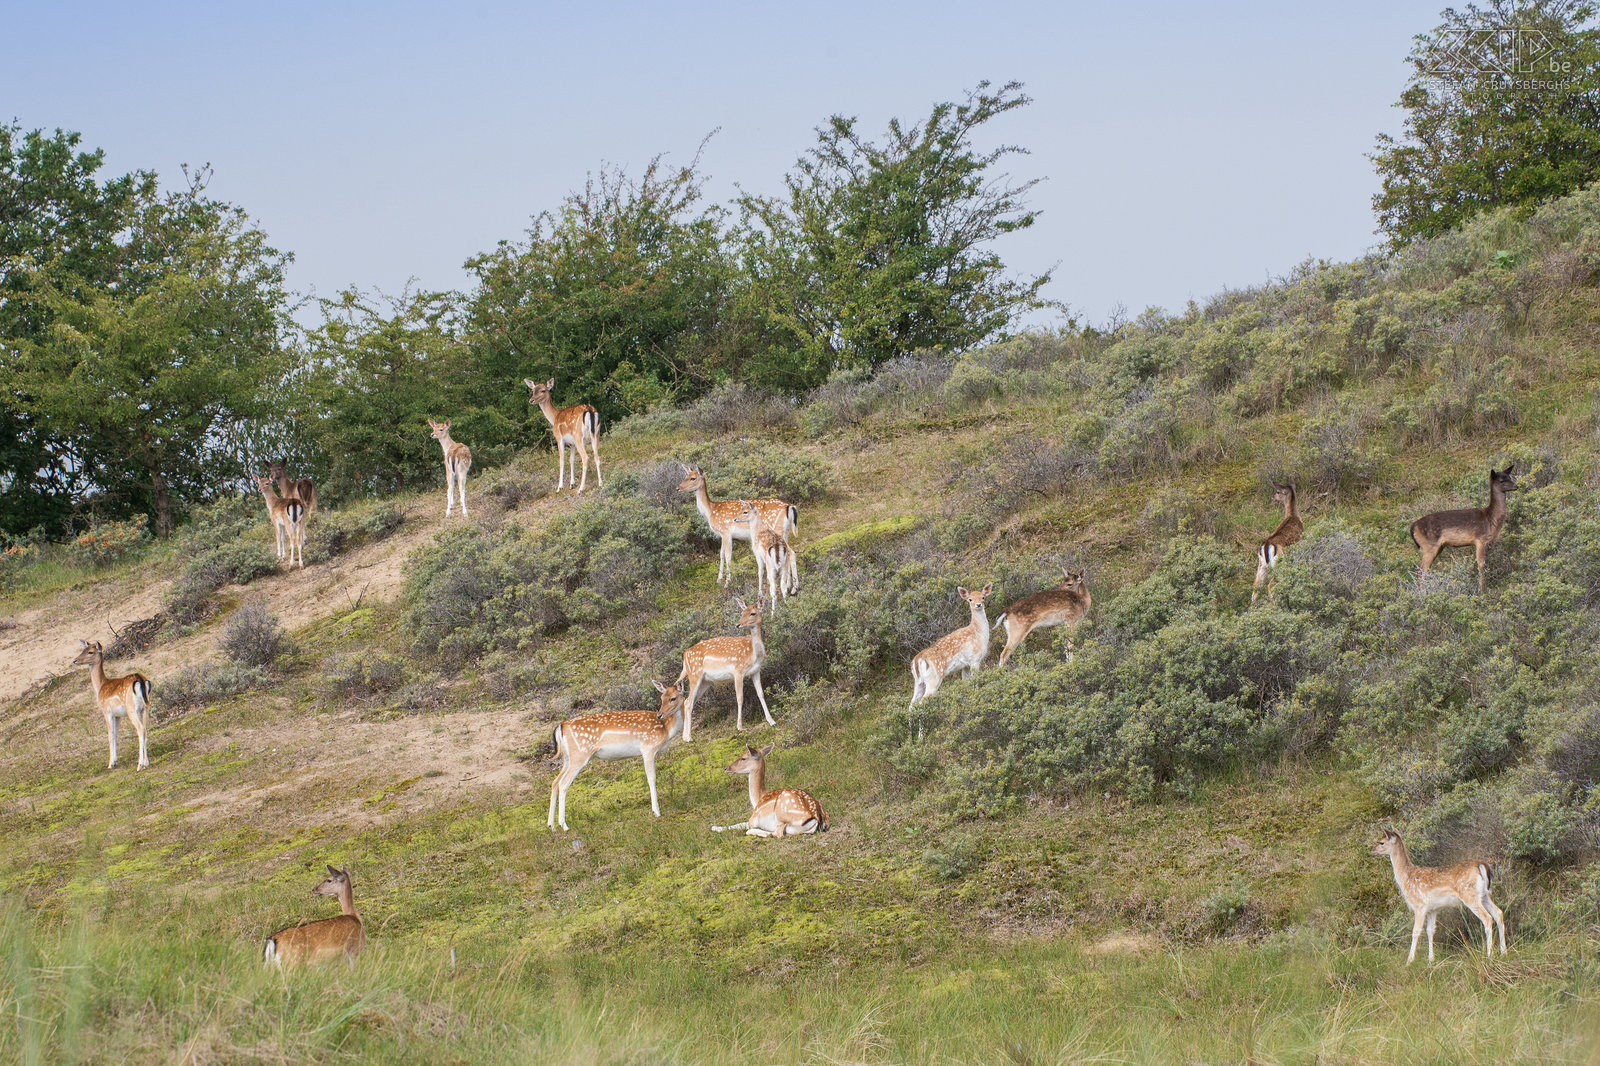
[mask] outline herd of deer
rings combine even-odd
[[[762,625],[765,609],[799,590],[797,555],[789,541],[798,531],[798,507],[781,499],[713,500],[702,468],[687,465],[678,490],[693,493],[697,509],[720,542],[718,581],[725,586],[733,580],[733,542],[749,542],[758,578],[755,604],[736,597],[743,636],[719,636],[700,641],[683,652],[681,673],[672,686],[653,680],[661,702],[656,711],[609,711],[573,717],[556,725],[553,736],[560,767],[551,789],[548,826],[565,830],[567,790],[590,761],[639,758],[643,761],[653,814],[660,817],[655,760],[677,740],[691,742],[694,706],[704,684],[726,679],[735,683],[736,729],[742,731],[745,679],[751,680],[767,724],[776,724],[767,706],[760,675],[767,654]],[[1415,917],[1409,965],[1425,926],[1432,960],[1435,916],[1444,906],[1464,906],[1483,922],[1492,954],[1494,926],[1499,925],[1501,953],[1505,953],[1504,918],[1490,897],[1493,864],[1478,861],[1439,869],[1412,865],[1398,834],[1390,829],[1372,849],[1391,858],[1396,884]],[[1507,512],[1506,494],[1518,488],[1510,468],[1491,471],[1488,506],[1431,513],[1416,520],[1409,530],[1421,553],[1421,579],[1445,546],[1474,546],[1482,592],[1487,548],[1500,538]],[[339,897],[341,915],[280,930],[266,940],[265,959],[280,964],[343,956],[353,963],[366,939],[355,908],[348,869],[328,867],[329,875],[312,893]],[[828,831],[829,818],[816,798],[798,788],[765,789],[765,760],[774,747],[748,748],[726,770],[747,776],[751,814],[747,821],[711,829],[779,837]],[[964,678],[977,671],[988,656],[992,631],[983,604],[993,586],[956,590],[970,609],[970,621],[913,657],[911,711],[959,670]],[[997,662],[1001,669],[1035,629],[1067,626],[1067,659],[1074,657],[1073,634],[1093,603],[1082,572],[1063,570],[1062,584],[1019,599],[997,616],[1008,637]],[[107,723],[111,768],[116,764],[119,721],[128,717],[139,737],[139,769],[147,768],[151,682],[140,673],[108,678],[101,644],[84,642],[74,664],[90,666],[92,694]],[[542,384],[526,379],[531,404],[541,408],[552,428],[558,451],[558,491],[571,483],[582,492],[591,453],[600,485],[599,413],[588,403],[558,409],[551,400],[555,379]],[[280,461],[255,480],[267,504],[280,559],[302,563],[306,520],[316,511],[316,489],[309,478],[291,480]],[[1304,532],[1293,484],[1274,485],[1273,501],[1284,506],[1284,519],[1259,546],[1252,603],[1265,585],[1272,593],[1271,572]],[[444,453],[448,518],[458,497],[467,518],[465,487],[472,451],[450,437],[450,423],[428,421]]]

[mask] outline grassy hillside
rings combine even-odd
[[[553,494],[554,454],[540,447],[471,480],[472,519],[444,518],[441,491],[319,513],[305,571],[277,572],[257,500],[215,506],[178,540],[101,569],[67,562],[59,551],[6,565],[0,644],[15,689],[0,726],[0,1017],[0,1058],[19,1061],[792,1062],[1588,1061],[1600,1029],[1593,939],[1600,916],[1600,716],[1593,704],[1600,616],[1600,409],[1596,405],[1600,191],[1553,204],[1527,220],[1500,215],[1391,259],[1308,265],[1280,283],[1108,329],[1021,338],[953,360],[909,355],[870,379],[844,376],[793,402],[730,390],[607,428],[603,494]],[[716,586],[716,547],[676,484],[682,461],[703,463],[717,497],[775,493],[800,502],[801,592],[770,621],[767,691],[778,726],[734,731],[727,684],[701,699],[692,743],[662,757],[657,821],[637,762],[588,768],[569,794],[567,835],[546,830],[551,724],[589,709],[656,706],[650,678],[675,678],[683,646],[732,629],[734,594],[754,591],[748,547],[736,544],[733,590]],[[1096,604],[1069,665],[1061,634],[1035,633],[1005,673],[985,670],[908,715],[910,655],[966,618],[954,588],[995,582],[991,612],[1051,582],[1061,565],[1086,566]],[[1459,917],[1441,919],[1437,964],[1403,967],[1410,922],[1371,840],[1395,823],[1425,861],[1492,855],[1513,954],[1485,963]],[[66,672],[74,634],[108,640],[107,617],[133,645],[112,666],[151,674],[157,718],[150,771],[106,770],[104,736],[81,671]],[[371,944],[359,967],[280,977],[260,969],[260,938],[282,924],[331,913],[308,893],[325,861],[350,864]],[[1522,484],[1480,597],[1470,553],[1450,551],[1421,588],[1408,523],[1439,506],[1482,505],[1490,464],[1510,461]],[[722,772],[745,742],[776,742],[770,783],[808,788],[831,813],[832,833],[777,842],[711,834],[707,826],[742,818],[744,782]],[[1275,597],[1250,607],[1255,542],[1276,524],[1270,484],[1295,479],[1308,533],[1279,570]]]

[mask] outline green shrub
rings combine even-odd
[[[359,547],[384,540],[400,528],[405,520],[405,512],[391,503],[359,516],[319,511],[308,525],[308,537],[305,549],[305,559],[308,564],[315,564],[346,553]],[[508,507],[516,505],[503,496],[502,501]]]
[[[1236,882],[1217,889],[1199,902],[1202,926],[1208,932],[1219,935],[1228,933],[1246,916],[1251,898],[1247,886]]]
[[[147,515],[139,514],[126,521],[109,521],[97,523],[93,529],[78,536],[71,543],[72,552],[79,561],[89,565],[102,566],[121,561],[149,540]]]
[[[979,845],[970,834],[954,831],[943,834],[937,843],[923,850],[922,864],[934,876],[943,880],[956,880],[965,876],[978,866],[982,857]]]
[[[161,682],[152,697],[164,709],[178,710],[209,704],[221,699],[254,689],[267,682],[271,677],[264,668],[231,660],[219,663],[214,662],[186,668]]]
[[[322,687],[342,699],[371,696],[392,691],[400,687],[405,679],[405,663],[402,658],[383,652],[338,652],[324,662],[321,671]]]
[[[775,497],[794,503],[809,500],[822,495],[827,490],[830,471],[825,463],[807,453],[761,441],[740,440],[734,442],[704,443],[687,447],[682,457],[683,462],[700,466],[706,473],[709,489],[714,499],[762,498]]]
[[[252,602],[239,607],[230,615],[219,645],[232,661],[256,667],[270,667],[287,648],[287,637],[277,617],[261,602]]]

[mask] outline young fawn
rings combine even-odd
[[[289,566],[293,567],[298,554],[300,564],[303,569],[303,552],[305,507],[297,497],[281,498],[273,492],[271,479],[257,475],[254,480],[266,503],[276,535],[277,556],[281,562],[287,556]]]
[[[751,606],[740,597],[737,602],[741,612],[737,625],[751,630],[749,637],[715,637],[696,643],[684,652],[682,670],[675,684],[681,685],[688,679],[682,739],[687,743],[691,742],[693,710],[702,682],[729,679],[734,680],[737,712],[736,728],[742,731],[743,691],[745,679],[751,677],[767,723],[775,725],[765,700],[760,673],[766,657],[762,626],[762,600]]]
[[[104,652],[101,643],[80,640],[81,650],[72,665],[86,665],[90,667],[91,690],[96,706],[106,720],[109,749],[108,769],[115,768],[118,756],[118,737],[121,718],[127,717],[135,729],[139,744],[139,755],[136,770],[149,767],[148,737],[151,724],[149,705],[151,681],[138,672],[119,677],[108,677],[104,670]]]
[[[721,538],[718,580],[725,585],[732,581],[732,541],[737,540],[751,541],[755,535],[755,526],[740,519],[745,510],[745,501],[712,501],[704,472],[698,466],[685,466],[685,476],[678,486],[679,490],[695,493],[697,507],[713,532]],[[748,500],[761,519],[761,524],[785,536],[793,536],[797,533],[798,510],[796,506],[777,499]]]
[[[1486,955],[1493,955],[1494,929],[1498,925],[1502,957],[1506,952],[1506,934],[1503,914],[1490,897],[1494,866],[1485,862],[1468,862],[1446,867],[1420,867],[1412,864],[1400,836],[1389,829],[1373,846],[1372,853],[1390,857],[1396,883],[1405,902],[1414,915],[1413,934],[1407,965],[1414,961],[1420,936],[1425,926],[1428,940],[1428,961],[1434,961],[1434,935],[1437,912],[1447,907],[1462,906],[1471,911],[1483,925],[1486,936]]]
[[[750,747],[725,769],[730,774],[747,774],[752,813],[748,821],[727,825],[710,827],[716,832],[743,830],[748,835],[761,837],[799,835],[830,831],[829,820],[819,802],[804,790],[793,788],[765,791],[765,759],[773,750],[774,745],[770,744],[760,751]]]
[[[740,524],[748,524],[755,531],[750,541],[756,567],[758,583],[757,594],[761,597],[764,581],[768,588],[774,616],[777,612],[779,601],[798,591],[798,577],[796,556],[785,535],[768,527],[761,521],[759,513],[750,501],[741,500]]]
[[[1034,629],[1052,627],[1065,624],[1068,628],[1067,657],[1070,662],[1074,656],[1073,633],[1091,606],[1092,597],[1085,584],[1085,570],[1074,574],[1062,567],[1063,581],[1058,588],[1041,591],[1016,602],[1006,608],[995,620],[1007,632],[1007,641],[997,665],[1003,668],[1012,654]]]
[[[339,869],[327,864],[328,877],[311,890],[314,895],[338,897],[342,913],[335,917],[283,928],[266,938],[263,949],[263,960],[268,965],[287,966],[324,961],[343,956],[352,967],[364,947],[365,939],[363,922],[354,905],[351,878],[347,867]]]
[[[471,451],[466,445],[453,441],[449,432],[451,423],[447,420],[439,424],[428,419],[432,437],[441,443],[447,479],[447,504],[446,517],[450,516],[453,507],[452,488],[458,489],[464,517],[469,517],[465,496],[465,481],[472,462]]]
[[[1296,489],[1292,484],[1274,485],[1273,502],[1283,504],[1286,516],[1260,546],[1257,553],[1258,565],[1252,596],[1252,603],[1257,601],[1262,584],[1268,581],[1270,570],[1277,565],[1285,550],[1300,540],[1303,533],[1303,524],[1296,508]],[[1271,594],[1271,583],[1267,591]]]
[[[557,725],[554,732],[555,745],[561,760],[561,768],[552,785],[548,826],[566,831],[565,808],[568,789],[591,759],[614,760],[638,757],[643,760],[653,814],[660,817],[656,785],[656,758],[682,734],[684,722],[684,699],[681,685],[665,686],[658,680],[652,680],[661,698],[659,711],[611,711],[575,717]]]
[[[939,690],[945,677],[960,669],[964,678],[979,669],[988,651],[991,629],[984,610],[984,600],[993,587],[989,582],[981,591],[971,592],[964,588],[958,588],[958,593],[970,606],[971,620],[968,625],[950,633],[916,655],[912,663],[914,689],[910,705],[913,710],[917,702],[933,695]]]
[[[1420,579],[1425,581],[1432,563],[1443,547],[1474,545],[1476,550],[1479,591],[1483,591],[1487,548],[1499,540],[1507,513],[1506,493],[1519,488],[1512,476],[1513,463],[1501,472],[1490,468],[1490,501],[1487,507],[1457,509],[1431,513],[1416,520],[1410,528],[1411,535],[1421,552]]]
[[[551,400],[555,382],[553,378],[543,385],[526,378],[524,383],[530,390],[530,404],[540,407],[550,424],[558,446],[558,492],[565,486],[569,464],[576,467],[578,460],[582,460],[582,482],[575,486],[580,493],[586,487],[588,456],[585,445],[592,451],[599,485],[603,487],[597,443],[599,430],[599,413],[593,405],[582,403],[558,409]],[[575,458],[569,459],[566,449],[570,446],[575,451]],[[571,470],[571,482],[578,482],[577,470]]]

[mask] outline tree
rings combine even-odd
[[[467,312],[467,329],[479,378],[487,389],[474,397],[481,406],[494,406],[521,425],[530,417],[523,379],[556,379],[558,403],[591,402],[608,418],[686,393],[704,376],[700,368],[716,331],[734,268],[723,247],[722,210],[701,204],[703,184],[697,155],[687,166],[669,171],[658,156],[636,181],[620,169],[605,168],[565,201],[557,214],[543,213],[534,220],[523,242],[502,242],[496,250],[467,261],[479,280]]]
[[[972,141],[981,126],[1030,102],[1014,81],[991,93],[984,81],[960,103],[939,103],[920,125],[907,127],[892,119],[883,144],[864,140],[854,119],[836,115],[818,133],[818,142],[785,178],[786,193],[775,199],[747,194],[739,198],[749,287],[741,296],[743,308],[760,315],[769,334],[765,350],[756,356],[769,383],[795,388],[813,386],[837,367],[870,367],[920,348],[967,349],[999,335],[1026,309],[1047,306],[1039,294],[1051,277],[1011,278],[993,245],[999,237],[1034,225],[1039,213],[1027,207],[1027,195],[1039,179],[1016,182],[994,170],[1005,157],[1027,153],[1011,144],[980,153]]]
[[[117,241],[114,270],[105,277],[84,276],[63,255],[18,270],[19,299],[31,321],[46,323],[40,335],[28,330],[0,342],[0,367],[11,386],[8,405],[49,439],[71,442],[72,457],[89,483],[130,510],[153,510],[157,534],[170,535],[175,500],[201,500],[238,479],[242,462],[233,428],[270,412],[285,365],[279,335],[285,301],[282,272],[287,261],[239,209],[204,197],[204,172],[183,191],[159,197],[150,182],[136,195],[127,232]]]
[[[1407,62],[1413,72],[1397,106],[1407,112],[1402,140],[1380,135],[1371,157],[1383,182],[1373,202],[1381,227],[1395,246],[1452,229],[1483,210],[1506,205],[1530,205],[1568,193],[1600,177],[1600,31],[1590,24],[1597,7],[1586,0],[1491,0],[1485,8],[1445,9],[1440,26],[1417,37]]]

